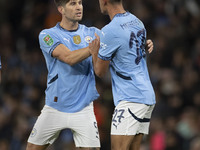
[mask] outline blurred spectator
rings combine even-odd
[[[190,148],[189,150],[199,150],[200,148],[200,137],[197,137],[195,138],[191,141]]]

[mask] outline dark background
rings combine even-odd
[[[148,63],[150,76],[156,95],[157,103],[154,111],[152,117],[149,135],[144,137],[141,150],[200,150],[200,1],[196,0],[124,0],[124,5],[127,10],[133,13],[143,21],[147,29],[148,37],[154,41],[154,50],[152,54],[148,55]],[[26,142],[34,123],[44,104],[44,91],[46,87],[46,81],[47,71],[43,55],[39,47],[38,34],[42,29],[52,27],[60,20],[60,16],[57,11],[52,0],[0,0],[0,53],[2,60],[2,81],[0,89],[0,150],[24,150],[26,146]],[[101,80],[97,78],[97,87],[101,96],[95,103],[95,111],[98,123],[101,141],[102,150],[110,150],[110,123],[114,106],[113,105],[109,73],[106,77]],[[103,16],[100,12],[98,0],[83,0],[84,10],[84,16],[81,22],[88,26],[95,26],[101,29],[105,25],[110,21],[108,16]],[[59,138],[49,149],[52,150],[73,150],[73,141],[72,136],[69,130],[64,130]]]

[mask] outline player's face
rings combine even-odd
[[[83,13],[83,9],[82,0],[70,0],[63,8],[63,14],[66,19],[70,21],[77,22],[75,21],[80,21],[82,19]]]

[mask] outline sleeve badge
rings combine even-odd
[[[45,43],[49,46],[53,45],[54,42],[50,35],[46,35],[43,39]]]

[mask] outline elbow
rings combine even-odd
[[[99,78],[103,78],[107,72],[107,67],[102,66],[100,63],[95,63],[94,66],[94,71],[97,77],[98,76]]]
[[[95,69],[95,72],[96,76],[100,77],[98,78],[103,78],[106,72],[100,71],[102,70]]]
[[[95,71],[96,76],[100,77],[98,78],[103,78],[103,74],[99,73],[96,73]]]

